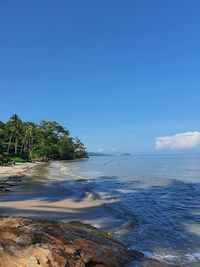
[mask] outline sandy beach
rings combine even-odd
[[[11,176],[21,176],[30,175],[33,170],[38,166],[44,163],[39,162],[35,163],[30,163],[26,162],[28,163],[19,163],[15,165],[11,166],[1,166],[0,169],[0,178],[1,180],[7,178]]]
[[[24,164],[18,164],[14,166],[6,166],[0,168],[0,190],[1,194],[0,211],[2,216],[18,216],[41,219],[58,220],[79,219],[80,213],[86,213],[84,221],[87,221],[87,210],[90,214],[90,208],[96,213],[99,207],[104,204],[104,201],[99,199],[93,200],[86,198],[79,201],[68,196],[63,186],[56,185],[60,178],[49,174],[49,168],[42,165],[42,169],[47,171],[47,173],[40,175],[38,168],[42,163],[26,163]],[[68,173],[68,168],[65,166],[65,172]],[[63,171],[62,167],[60,171]]]

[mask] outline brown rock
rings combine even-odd
[[[107,234],[98,230],[91,226],[77,222],[64,223],[56,222],[37,222],[32,220],[17,218],[4,218],[0,220],[0,267],[93,267],[117,267],[122,266],[126,263],[135,260],[139,260],[144,257],[141,253],[134,251],[129,251],[124,245],[113,239]]]

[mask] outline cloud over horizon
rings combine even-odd
[[[159,137],[155,138],[155,148],[158,149],[165,149],[163,148],[175,149],[192,148],[198,146],[196,145],[200,144],[200,132],[198,131],[194,131],[192,132],[178,133],[174,135],[169,136]]]

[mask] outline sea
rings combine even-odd
[[[99,199],[99,204],[94,206],[77,209],[68,213],[67,217],[58,215],[58,220],[80,220],[108,232],[130,248],[143,252],[147,257],[157,259],[170,264],[196,267],[200,265],[200,154],[194,154],[162,155],[93,156],[87,159],[68,161],[59,161],[53,162],[45,167],[40,167],[37,176],[43,176],[48,179],[48,183],[36,183],[37,177],[32,177],[32,181],[18,188],[16,192],[8,194],[9,199],[19,199],[22,194],[32,194],[32,198],[39,196],[34,192],[41,191],[40,198],[44,198],[49,201],[59,201],[65,199],[71,199],[78,204],[87,199],[91,204]],[[59,186],[60,190],[56,190]]]

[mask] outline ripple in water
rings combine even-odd
[[[200,266],[200,248],[199,250],[200,239],[200,155],[171,155],[166,156],[114,157],[110,159],[107,157],[93,157],[87,161],[71,163],[71,167],[78,165],[80,167],[74,173],[90,179],[78,187],[78,193],[82,192],[82,197],[92,199],[101,199],[105,201],[104,210],[104,216],[112,217],[113,220],[105,226],[119,239],[132,248],[142,251],[148,256],[162,260],[169,263],[180,264],[190,264],[187,266]]]
[[[55,162],[36,176],[34,180],[28,180],[7,196],[4,196],[4,201],[17,200],[26,200],[41,198],[51,209],[51,203],[64,200],[71,199],[78,204],[85,200],[92,203],[98,203],[85,208],[76,208],[74,212],[66,211],[60,213],[45,211],[49,218],[53,217],[60,220],[81,220],[92,224],[100,228],[108,231],[123,242],[129,247],[144,252],[147,256],[175,264],[185,264],[193,267],[200,266],[200,155],[178,155],[150,156],[109,157],[92,157],[88,160],[71,161],[63,162]],[[44,216],[43,211],[41,213],[37,212],[37,216]],[[31,214],[31,210],[24,213],[27,215]],[[12,208],[10,211],[12,216]]]

